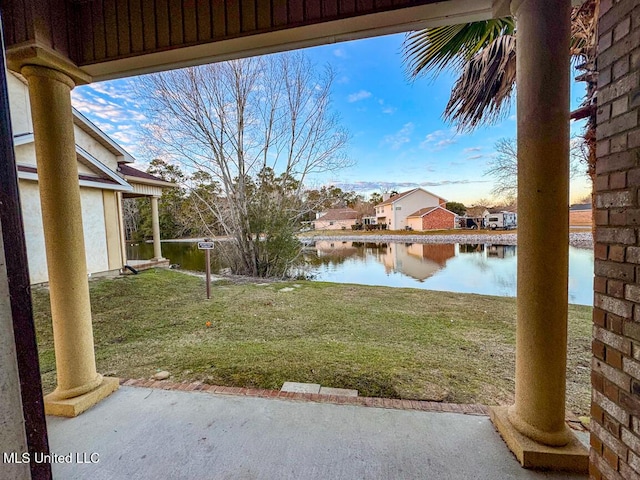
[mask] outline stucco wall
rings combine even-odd
[[[412,218],[407,218],[407,225],[413,230],[418,231],[422,230],[422,218],[420,217],[410,217]]]
[[[104,214],[103,195],[100,189],[81,188],[81,200],[83,220],[83,226],[88,273],[104,272],[109,270],[109,264],[107,244],[107,237]]]
[[[36,167],[37,163],[34,143],[30,143],[26,144],[15,146],[16,162],[21,165],[24,165]]]
[[[37,182],[21,180],[19,184],[21,203],[23,215],[29,267],[30,281],[34,283],[46,282],[48,277],[42,219],[38,187]],[[107,246],[102,190],[86,188],[81,188],[81,197],[87,266],[88,273],[96,273],[110,270]]]
[[[595,480],[640,478],[640,248],[638,244],[640,229],[640,201],[638,197],[640,179],[640,2],[627,0],[601,0],[599,25],[598,62],[597,158],[595,186],[595,265],[593,327],[593,338],[590,477]]]
[[[42,215],[38,187],[37,182],[20,180],[19,184],[20,196],[27,250],[30,279],[31,283],[39,283],[47,281],[48,277],[46,262],[46,255],[42,223]]]
[[[318,219],[314,221],[315,229],[318,230],[339,230],[344,229],[351,230],[351,226],[355,224],[356,220],[343,220],[323,221],[322,219]],[[330,224],[333,223],[333,225]]]
[[[119,212],[118,205],[119,199],[117,192],[102,190],[104,211],[104,218],[106,237],[106,244],[108,252],[108,270],[118,269],[123,267],[121,247],[122,249],[121,234],[121,223],[119,220]]]
[[[12,73],[7,73],[7,81],[9,92],[9,100],[13,134],[18,135],[24,133],[33,133],[31,112],[27,88],[25,84]]]
[[[113,171],[117,171],[117,160],[115,156],[100,143],[77,126],[74,124],[74,132],[76,144],[81,146],[85,150]]]

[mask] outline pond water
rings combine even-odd
[[[331,241],[318,241],[304,249],[304,272],[316,280],[332,282],[412,288],[503,296],[516,296],[516,271],[517,247],[512,245],[466,244],[437,244],[356,242],[335,240]],[[569,247],[569,304],[593,305],[593,272],[594,258],[592,250]],[[172,242],[162,242],[163,256],[187,270],[204,271],[204,252],[197,249],[196,243]],[[153,247],[150,243],[127,246],[127,254],[129,259],[143,259],[153,257]],[[212,262],[212,272],[217,272],[226,267],[213,249]]]

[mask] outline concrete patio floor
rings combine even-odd
[[[491,424],[487,416],[391,409],[276,399],[122,386],[119,390],[77,418],[47,417],[51,452],[63,455],[80,453],[80,460],[100,460],[96,463],[53,464],[54,478],[103,480],[138,479],[470,479],[584,479],[583,475],[530,471],[522,469]],[[588,441],[588,435],[580,432],[581,440]]]

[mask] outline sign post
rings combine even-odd
[[[205,250],[205,263],[206,285],[206,293],[207,299],[210,299],[210,252],[214,247],[214,242],[209,239],[204,239],[204,241],[198,242],[198,249]]]

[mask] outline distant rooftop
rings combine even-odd
[[[332,209],[328,210],[325,214],[318,218],[318,220],[329,220],[333,221],[357,219],[359,215],[357,211],[350,208],[342,208],[338,209]]]
[[[435,210],[440,209],[441,209],[453,215],[457,215],[455,213],[445,208],[438,206],[434,207],[429,207],[423,208],[415,212],[408,216],[408,218],[411,217],[422,217],[430,213]]]
[[[581,204],[575,204],[570,206],[570,210],[573,211],[578,211],[591,210],[592,208],[592,204],[590,203],[585,203]]]
[[[161,178],[140,170],[134,168],[129,165],[122,163],[118,163],[118,172],[122,175],[126,177],[133,177],[138,179],[156,182],[170,186],[175,186],[175,184],[171,182],[166,181]]]

